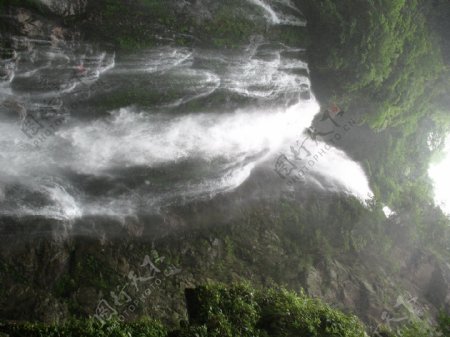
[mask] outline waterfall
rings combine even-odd
[[[147,212],[151,213],[169,205],[178,204],[233,191],[249,178],[256,167],[270,167],[281,152],[290,160],[301,164],[292,149],[299,140],[307,136],[307,129],[321,109],[311,90],[308,67],[303,58],[303,50],[255,38],[245,48],[228,51],[196,47],[159,46],[131,54],[117,55],[98,50],[88,45],[77,49],[65,48],[56,49],[41,41],[29,41],[34,47],[17,52],[21,62],[13,67],[15,73],[2,81],[0,131],[0,214],[11,216],[36,216],[68,221],[91,215],[122,217]],[[314,159],[317,151],[321,156],[312,164],[306,163],[305,179],[315,188],[352,194],[364,201],[371,192],[363,169],[344,153],[320,140],[308,143],[308,150]],[[291,13],[300,13],[290,1],[276,1],[278,8],[260,0],[251,1],[263,8],[274,24],[296,24],[304,21],[300,17],[292,21]]]
[[[272,6],[268,4],[265,0],[247,0],[255,5],[261,8],[265,13],[267,18],[271,24],[278,25],[306,26],[306,22],[303,18],[299,18],[291,14],[284,13],[281,11],[275,11]],[[297,14],[301,13],[298,8],[293,5],[290,1],[279,1],[279,5],[280,4],[287,8],[293,10]]]

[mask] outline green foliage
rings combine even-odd
[[[93,255],[88,255],[83,259],[78,261],[74,267],[67,273],[57,279],[53,287],[53,292],[57,297],[69,298],[81,285],[89,286],[104,290],[109,290],[118,280],[117,274],[106,264]]]
[[[444,67],[438,41],[430,30],[426,17],[430,10],[423,1],[377,1],[365,2],[357,1],[349,10],[353,15],[347,16],[345,3],[324,2],[323,8],[315,4],[309,4],[311,13],[316,13],[314,19],[325,26],[326,34],[330,34],[329,55],[319,56],[325,51],[315,46],[312,65],[327,83],[339,101],[351,102],[352,110],[360,111],[363,118],[373,129],[385,131],[378,136],[371,136],[371,132],[365,132],[376,140],[377,144],[368,143],[363,155],[366,160],[366,167],[370,173],[371,184],[377,198],[407,217],[401,221],[408,224],[412,241],[437,244],[436,237],[442,247],[445,243],[445,227],[441,212],[432,206],[433,194],[432,187],[428,174],[428,165],[443,146],[443,141],[450,125],[448,114],[448,70]],[[313,32],[324,34],[318,26],[313,25]],[[427,145],[433,134],[433,151]],[[332,25],[339,28],[333,32]],[[430,235],[433,226],[433,240]]]
[[[449,314],[442,310],[439,314],[438,319],[438,330],[442,335],[440,336],[445,337],[450,337],[450,314]]]
[[[414,321],[398,329],[394,329],[384,326],[376,330],[378,331],[372,337],[440,337],[439,332],[432,328],[426,323]]]
[[[254,291],[249,285],[239,285],[229,289],[222,286],[214,285],[210,286],[201,287],[195,290],[195,295],[200,304],[195,310],[196,315],[191,315],[193,324],[206,325],[210,336],[249,336],[253,336],[252,328],[256,325],[258,317],[257,306],[254,295]],[[188,309],[190,304],[188,301]]]
[[[361,322],[355,317],[335,310],[318,300],[307,297],[303,293],[299,294],[282,289],[256,290],[247,285],[235,285],[229,288],[221,285],[208,285],[192,290],[190,296],[187,296],[190,321],[191,325],[200,327],[207,330],[207,336],[274,336],[299,336],[322,337],[333,336],[360,337],[365,335],[364,328]],[[186,330],[179,336],[195,336],[195,334],[186,334]]]
[[[389,126],[405,125],[414,126],[428,111],[428,103],[432,100],[433,92],[429,85],[438,80],[444,69],[442,57],[436,38],[429,30],[425,14],[425,3],[420,0],[407,1],[403,0],[344,1],[320,0],[318,1],[303,1],[312,22],[310,30],[313,39],[321,42],[312,46],[311,54],[312,58],[311,66],[323,79],[327,78],[329,90],[343,99],[347,96],[363,95],[366,99],[366,120],[374,129],[383,129]]]
[[[276,290],[272,289],[259,295],[258,302],[261,308],[261,318],[259,324],[270,336],[319,336],[323,337],[330,336],[365,336],[364,328],[362,324],[355,316],[347,315],[330,307],[319,300],[309,298],[303,294],[298,294],[284,290]]]
[[[144,320],[132,323],[123,323],[112,320],[102,324],[98,320],[91,319],[80,321],[72,321],[59,325],[49,325],[42,323],[35,323],[13,324],[0,327],[0,331],[3,331],[11,337],[132,337],[163,337],[167,336],[167,331],[160,323],[150,320]]]
[[[436,336],[435,331],[425,324],[418,322],[414,322],[402,328],[397,334],[398,337],[429,337]]]
[[[444,1],[428,2],[421,0],[359,0],[353,1],[313,0],[302,0],[302,5],[308,18],[312,44],[310,50],[310,64],[313,76],[313,85],[321,99],[343,102],[375,131],[384,131],[378,136],[371,136],[370,130],[365,133],[376,140],[377,144],[368,143],[360,155],[366,160],[366,167],[370,173],[371,185],[378,199],[402,215],[399,219],[405,226],[403,242],[444,248],[448,243],[448,222],[442,212],[433,205],[433,190],[428,174],[429,162],[443,146],[443,140],[450,129],[449,106],[449,68],[445,64],[445,56],[448,60],[448,21],[443,13],[450,13],[450,5]],[[361,238],[375,237],[382,238],[381,233],[372,234],[361,230],[362,236],[347,239],[346,246],[350,248],[350,242],[359,251],[365,246]],[[388,248],[393,240],[386,235],[381,246]],[[429,149],[430,134],[433,135],[433,150]],[[375,226],[374,230],[379,230],[381,226]]]
[[[356,317],[332,308],[320,300],[309,297],[302,292],[298,293],[282,289],[257,289],[248,284],[236,284],[228,287],[220,284],[210,284],[193,289],[186,289],[186,298],[189,317],[189,323],[182,321],[180,328],[171,332],[159,322],[149,319],[143,319],[133,322],[121,322],[115,319],[102,322],[95,319],[73,320],[58,324],[30,323],[14,323],[0,324],[0,331],[11,337],[170,337],[294,337],[302,336],[315,337],[366,337],[365,327]],[[395,331],[388,330],[379,331],[385,337],[449,337],[449,316],[443,312],[439,315],[439,327],[433,328],[422,322],[413,322]]]

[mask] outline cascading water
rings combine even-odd
[[[21,50],[7,66],[7,73],[1,85],[0,154],[0,214],[10,216],[36,216],[60,220],[68,220],[92,215],[120,217],[148,212],[156,212],[162,207],[202,198],[209,198],[240,186],[258,165],[270,165],[281,151],[294,161],[290,148],[312,123],[320,108],[310,90],[307,66],[302,59],[303,51],[259,38],[252,41],[243,51],[220,51],[201,48],[159,47],[134,55],[116,55],[96,51],[87,46],[80,48],[56,48],[46,41],[27,41],[32,46]],[[318,188],[351,193],[363,200],[371,193],[363,169],[341,151],[331,147],[325,156],[308,171],[306,178]],[[263,9],[272,24],[305,25],[299,10],[289,1],[248,0]],[[311,142],[309,150],[313,152],[326,145],[323,141]],[[276,8],[289,9],[280,13]]]
[[[306,22],[303,18],[299,18],[298,15],[302,13],[293,5],[291,1],[287,0],[275,0],[270,2],[265,0],[248,0],[252,3],[263,9],[267,17],[271,23],[276,25],[279,24],[299,26],[305,26]],[[285,11],[277,11],[273,8],[279,7],[290,10],[292,13],[290,14]]]

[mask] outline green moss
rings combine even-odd
[[[303,27],[281,26],[273,26],[267,33],[268,38],[275,42],[282,43],[288,46],[295,47],[301,47],[307,49],[311,45],[310,36],[307,31],[307,29]]]
[[[53,290],[56,296],[59,297],[67,297],[77,289],[77,285],[74,279],[72,278],[68,275],[63,275],[56,283],[54,286]]]
[[[439,331],[442,335],[442,337],[450,337],[450,313],[446,312],[442,310],[439,315],[438,317]]]
[[[211,46],[211,42],[215,47],[222,48],[235,48],[248,43],[250,36],[264,32],[265,28],[265,23],[257,17],[249,17],[247,13],[253,9],[246,4],[241,2],[237,2],[233,1],[225,3],[221,3],[218,8],[213,14],[211,19],[207,20],[199,25],[197,24],[195,28],[201,40]]]
[[[116,272],[105,262],[92,255],[86,255],[81,259],[74,262],[74,268],[71,269],[66,273],[57,279],[53,285],[52,289],[54,296],[61,298],[70,298],[72,294],[76,292],[81,287],[93,287],[100,290],[107,291],[113,288],[118,283],[120,279]]]
[[[90,39],[97,40],[102,43],[112,44],[115,48],[126,51],[131,51],[145,48],[154,47],[158,42],[157,35],[166,31],[170,31],[175,30],[179,23],[174,13],[164,0],[138,0],[128,3],[112,0],[102,0],[89,3],[88,12],[92,13],[89,20],[81,21],[81,26]]]
[[[235,249],[233,240],[228,236],[227,235],[224,239],[224,246],[226,257],[226,258],[228,261],[232,261],[234,259],[234,255]]]

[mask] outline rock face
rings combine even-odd
[[[70,16],[82,14],[86,9],[88,0],[38,0],[43,4],[49,8],[53,13],[63,16]]]

